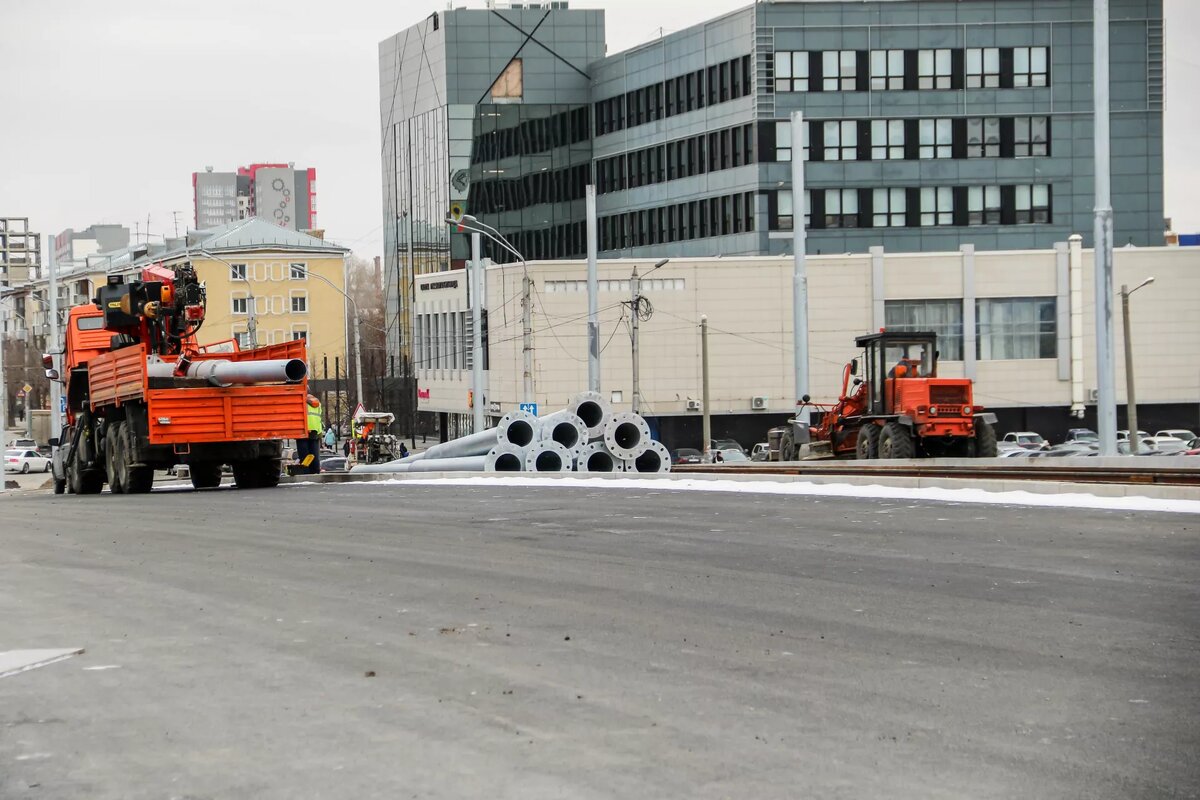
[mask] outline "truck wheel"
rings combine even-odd
[[[197,462],[189,464],[190,480],[195,490],[219,487],[221,480],[221,464],[212,462]]]
[[[991,424],[981,420],[976,422],[973,446],[975,457],[984,458],[993,458],[998,456],[998,449],[995,431]]]
[[[247,461],[239,462],[232,465],[236,485],[240,489],[273,488],[279,484],[280,470],[279,460],[274,458],[260,458]]]
[[[70,460],[66,466],[67,480],[72,492],[79,495],[100,493],[103,487],[104,475],[98,471],[85,472],[80,455],[80,449],[77,445],[73,450]]]
[[[108,426],[104,442],[105,462],[108,481],[111,493],[125,493],[125,473],[120,462],[123,456],[123,423],[115,422]]]
[[[884,426],[879,438],[878,451],[879,459],[910,459],[915,457],[915,448],[912,436],[907,428],[896,422],[888,422]]]
[[[856,459],[861,460],[866,460],[878,458],[879,427],[872,423],[865,423],[859,429],[856,444]]]
[[[129,467],[126,477],[125,492],[128,494],[138,494],[147,493],[151,491],[153,485],[154,475],[154,470],[150,467]]]

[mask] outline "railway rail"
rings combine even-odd
[[[1200,465],[1125,466],[1103,465],[1024,465],[988,463],[956,464],[941,464],[928,462],[891,464],[875,462],[869,464],[853,461],[835,462],[785,462],[675,465],[671,472],[750,475],[825,476],[945,478],[971,480],[1051,481],[1075,483],[1176,486],[1200,486]]]

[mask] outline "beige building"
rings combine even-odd
[[[855,355],[853,337],[884,327],[935,330],[939,335],[942,375],[973,377],[977,401],[998,412],[1001,430],[1032,429],[1054,438],[1074,426],[1094,427],[1096,374],[1092,252],[1072,241],[1044,251],[975,252],[970,245],[951,253],[889,254],[876,247],[869,254],[808,257],[811,394],[816,402],[835,401],[844,364]],[[701,373],[699,320],[707,314],[710,333],[710,399],[715,435],[731,435],[749,446],[794,409],[792,330],[792,261],[790,257],[674,259],[641,282],[654,311],[640,328],[642,410],[671,447],[699,444]],[[1115,253],[1116,286],[1157,279],[1133,296],[1131,314],[1141,428],[1196,427],[1200,401],[1200,372],[1193,355],[1200,350],[1200,248],[1126,248]],[[534,402],[554,410],[587,386],[586,283],[583,261],[530,263]],[[420,410],[468,415],[471,385],[469,308],[463,271],[420,277],[415,286],[414,346]],[[482,399],[492,417],[513,409],[523,398],[522,265],[487,269],[487,367]],[[599,264],[603,392],[617,409],[629,409],[632,395],[629,322],[630,276],[635,266],[644,276],[653,260],[602,260]],[[1119,405],[1126,399],[1119,296],[1114,301]]]

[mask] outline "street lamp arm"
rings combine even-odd
[[[464,217],[464,221],[456,221],[451,218],[447,218],[446,222],[460,227],[468,231],[479,233],[487,237],[505,249],[523,263],[527,263],[525,257],[506,239],[494,229],[479,222],[472,217],[468,222]],[[472,227],[472,223],[481,227]]]

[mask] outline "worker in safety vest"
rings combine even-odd
[[[306,400],[307,434],[306,439],[297,439],[297,453],[300,460],[301,469],[298,471],[302,473],[318,474],[320,470],[320,462],[319,457],[322,432],[324,428],[322,410],[320,402],[314,395],[308,394]]]

